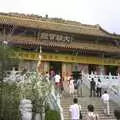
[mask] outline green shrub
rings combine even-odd
[[[50,109],[46,111],[45,120],[60,120],[60,113],[58,111],[52,110],[51,111]]]
[[[19,95],[19,91],[16,85],[17,84],[10,84],[4,83],[3,85],[2,83],[2,87],[0,83],[0,90],[1,91],[0,94],[0,119],[5,120],[18,120],[20,119],[19,106],[20,99]]]

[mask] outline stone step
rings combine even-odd
[[[95,108],[95,112],[99,114],[100,118],[100,120],[116,120],[114,116],[114,113],[113,112],[116,107],[118,107],[116,104],[111,101],[110,102],[110,116],[105,115],[103,111],[103,103],[101,99],[102,98],[94,97],[89,97],[90,93],[90,90],[84,85],[83,84],[82,89],[79,90],[79,93],[83,92],[82,93],[82,97],[80,97],[81,95],[80,93],[79,98],[77,94],[75,94],[72,96],[63,93],[63,96],[61,98],[61,104],[63,108],[64,118],[64,120],[70,120],[69,112],[69,108],[72,103],[73,105],[73,97],[77,97],[78,99],[78,103],[82,106],[82,110],[83,120],[84,120],[85,116],[87,112],[87,108],[88,104],[93,104]]]
[[[103,112],[103,104],[100,98],[94,97],[82,97],[78,98],[79,105],[80,103],[82,106],[82,110],[83,118],[84,120],[85,115],[87,112],[87,105],[89,104],[93,104],[95,107],[95,112],[99,114],[100,118],[100,120],[115,120],[115,119],[113,112],[115,107],[116,109],[117,105],[111,101],[110,102],[110,116],[105,115]],[[73,102],[73,97],[69,97],[71,96],[62,98],[61,99],[61,104],[63,108],[64,116],[64,120],[70,120],[69,115],[69,107]]]

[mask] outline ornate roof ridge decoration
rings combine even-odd
[[[4,13],[0,12],[0,15],[3,15],[13,17],[24,18],[34,20],[46,21],[51,22],[61,23],[65,24],[76,25],[80,25],[85,27],[92,27],[94,29],[95,28],[96,30],[97,26],[95,25],[81,24],[80,22],[69,20],[67,20],[60,18],[55,17],[57,18],[48,18],[47,15],[44,17],[38,15],[30,14],[16,13],[12,12],[8,13]],[[91,28],[87,28],[89,29]]]
[[[48,18],[48,15],[45,16],[45,17],[33,14],[29,14],[19,13],[12,12],[8,13],[4,13],[0,12],[0,15],[2,15],[14,17],[25,18],[30,19],[43,21],[41,20],[46,21],[61,23],[68,24],[79,25],[82,23],[75,21],[67,20],[60,18],[55,17],[57,18]]]
[[[120,39],[120,36],[119,35],[110,33],[105,30],[99,25],[98,24],[96,25],[81,24],[80,22],[73,21],[69,20],[65,20],[61,18],[48,18],[48,15],[45,16],[47,17],[44,17],[32,14],[28,14],[12,13],[2,13],[1,11],[0,16],[0,23],[5,24],[5,23],[8,24],[14,24],[20,26],[28,27],[33,28],[37,28],[49,30],[65,32],[69,33],[78,34],[91,35],[96,36],[100,36],[113,38]]]

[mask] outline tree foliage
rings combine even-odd
[[[18,86],[17,88],[16,84],[14,84],[2,83],[4,84],[0,84],[0,88],[2,88],[2,94],[0,94],[0,120],[20,120],[19,104],[20,100],[19,91]]]
[[[15,53],[13,49],[5,45],[0,45],[0,80],[2,80],[5,74],[4,74],[6,70],[9,70],[13,67],[11,66],[16,66],[14,65],[18,64],[18,60],[16,58],[12,58],[11,56],[15,56]]]
[[[18,93],[13,86],[9,86],[3,83],[3,80],[6,74],[5,73],[6,71],[11,69],[13,65],[14,66],[16,64],[18,64],[18,60],[16,58],[12,58],[11,56],[15,56],[14,53],[15,53],[13,49],[6,45],[2,45],[4,44],[0,45],[0,120],[4,119],[2,118],[6,119],[10,116],[12,115],[9,115],[14,113],[11,113],[14,112],[17,116],[18,110],[18,109],[16,110],[15,108],[16,106],[14,106],[14,110],[13,111],[12,109],[12,105],[14,104],[12,104],[14,101],[15,105],[19,104],[15,101],[18,99],[15,99],[13,100],[14,97],[12,97],[16,94]],[[7,110],[6,107],[7,106],[9,105],[9,108],[7,107]],[[13,118],[9,119],[12,120],[13,120]],[[14,95],[12,94],[14,92]],[[10,112],[11,110],[12,110],[12,112]],[[12,102],[10,102],[11,100]],[[14,88],[14,91],[13,90]]]

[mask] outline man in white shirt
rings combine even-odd
[[[61,77],[59,76],[61,75],[57,74],[54,76],[55,84],[59,84],[60,82]]]
[[[56,87],[58,92],[60,92],[60,82],[61,76],[58,74],[57,73],[54,77]]]
[[[69,110],[71,115],[71,120],[79,120],[80,114],[81,106],[78,105],[78,99],[76,98],[74,98],[73,101],[74,104],[70,106]]]
[[[103,100],[104,106],[104,113],[107,113],[105,114],[110,115],[110,111],[109,100],[109,95],[106,90],[105,92],[104,90],[104,93],[101,98]]]

